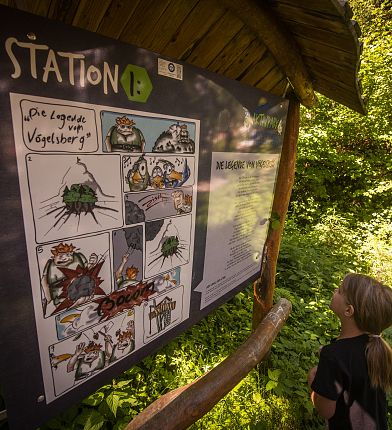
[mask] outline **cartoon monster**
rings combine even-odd
[[[156,141],[153,148],[152,147],[152,152],[169,153],[194,153],[194,141],[190,139],[186,124],[181,125],[178,123],[171,125],[168,130],[162,132]]]
[[[147,163],[143,153],[136,161],[132,167],[128,172],[126,178],[129,185],[130,191],[141,191],[146,190],[150,182],[150,178],[149,173],[147,167]]]
[[[60,296],[62,292],[62,282],[66,277],[60,269],[64,268],[75,269],[79,266],[83,268],[87,266],[87,258],[80,252],[76,252],[76,247],[71,244],[61,243],[51,248],[52,258],[49,259],[45,265],[41,282],[44,294],[44,308],[51,300],[56,307],[60,302]],[[92,265],[97,263],[97,255],[93,253],[90,257],[89,262]]]
[[[105,139],[106,146],[109,152],[144,152],[145,140],[141,130],[135,127],[135,122],[124,116],[116,118],[116,125],[110,128]]]
[[[69,360],[67,367],[67,372],[69,373],[75,370],[76,365],[75,377],[75,381],[83,379],[90,376],[95,372],[104,368],[105,364],[105,353],[101,350],[103,345],[93,342],[95,341],[90,341],[86,347],[84,342],[82,342],[76,347],[75,352]]]

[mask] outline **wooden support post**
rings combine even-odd
[[[216,367],[192,383],[164,395],[146,408],[129,423],[125,430],[183,430],[199,419],[206,413],[222,398],[242,380],[264,357],[287,318],[291,310],[291,303],[285,299],[281,299],[272,309],[250,336],[240,347]]]
[[[279,228],[275,229],[271,229],[271,224],[264,248],[262,267],[260,279],[254,283],[254,295],[253,318],[252,327],[256,328],[272,306],[275,283],[276,268],[280,245],[282,235],[295,175],[296,152],[299,128],[300,103],[293,94],[290,98],[288,113],[282,150],[272,209],[272,214],[278,216],[280,223]]]

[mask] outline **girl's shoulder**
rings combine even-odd
[[[320,354],[323,358],[329,358],[336,357],[337,354],[346,354],[348,351],[353,352],[353,351],[360,352],[364,351],[366,347],[368,340],[368,334],[363,334],[355,337],[340,339],[333,339],[330,344],[326,345],[321,349]]]

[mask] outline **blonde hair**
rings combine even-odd
[[[347,303],[353,306],[354,310],[354,319],[359,329],[369,334],[369,341],[366,348],[366,353],[368,369],[371,385],[375,388],[380,388],[385,391],[392,390],[392,350],[388,343],[380,336],[382,332],[392,324],[392,289],[378,281],[366,275],[352,273],[345,276],[340,289],[341,293],[345,296]]]

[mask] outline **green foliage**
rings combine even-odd
[[[320,213],[336,212],[347,217],[352,224],[371,220],[373,212],[379,212],[392,205],[392,37],[392,23],[391,1],[384,1],[378,8],[368,0],[357,0],[352,2],[356,16],[361,22],[363,33],[363,50],[361,72],[363,91],[367,99],[368,114],[364,117],[320,95],[318,106],[312,110],[302,110],[297,169],[290,211],[300,225],[305,226],[314,224]]]

